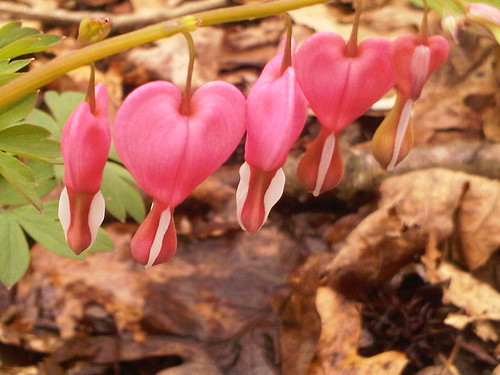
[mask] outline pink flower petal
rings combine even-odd
[[[307,190],[317,196],[322,193],[333,188],[339,184],[342,178],[343,172],[343,163],[338,141],[338,136],[334,133],[327,130],[326,128],[322,127],[320,132],[314,141],[308,147],[306,151],[300,160],[297,169],[297,177],[300,184]]]
[[[96,109],[95,114],[92,113],[87,102],[80,103],[65,123],[62,134],[61,141],[62,154],[65,166],[64,173],[64,184],[73,190],[80,192],[95,193],[99,190],[102,179],[102,172],[108,156],[111,140],[110,130],[108,118],[108,99],[106,88],[102,83],[96,86]]]
[[[296,79],[294,67],[290,67],[280,76],[282,54],[276,57],[267,64],[260,77],[248,95],[247,128],[247,135],[245,147],[245,160],[251,165],[266,171],[274,171],[283,166],[285,162],[290,149],[299,136],[304,126],[307,115],[307,103]]]
[[[175,226],[172,215],[174,211],[169,207],[165,207],[161,202],[155,201],[152,206],[150,211],[134,236],[131,243],[132,256],[138,263],[143,264],[148,268],[154,265],[166,262],[175,254],[177,245]]]
[[[397,88],[402,93],[405,98],[418,99],[424,83],[428,80],[429,76],[441,66],[445,61],[448,55],[449,49],[449,45],[445,38],[437,35],[429,38],[425,44],[420,43],[417,36],[409,34],[399,36],[395,39],[391,47],[391,51]],[[415,54],[416,47],[420,45],[420,53]],[[417,62],[420,62],[420,72],[419,72]],[[428,58],[421,58],[428,53]]]
[[[329,130],[338,133],[364,113],[394,85],[394,77],[390,55],[390,42],[385,39],[377,38],[367,39],[359,44],[357,56],[351,58],[345,55],[346,42],[338,35],[331,33],[317,33],[303,43],[296,54],[296,67],[298,80],[308,102],[321,124]]]
[[[58,216],[64,231],[66,240],[73,251],[78,255],[90,247],[95,242],[99,228],[103,221],[105,216],[105,205],[104,198],[98,190],[97,194],[77,192],[73,191],[69,188],[65,187],[61,193],[58,211]]]
[[[240,181],[236,192],[237,210],[237,218],[241,228],[249,233],[254,234],[260,229],[267,219],[271,209],[278,201],[283,193],[285,182],[285,174],[281,168],[275,171],[268,172],[252,166],[245,162],[240,169]]]

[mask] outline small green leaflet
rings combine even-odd
[[[52,133],[52,138],[56,140],[60,140],[61,134],[64,124],[77,105],[85,99],[85,94],[78,92],[65,92],[60,94],[54,91],[49,91],[44,94],[44,100],[52,115],[38,109],[34,109],[26,118],[26,122],[34,124],[43,127]]]
[[[8,45],[17,40],[30,35],[39,34],[39,31],[35,29],[27,27],[23,28],[21,22],[11,22],[0,28],[0,49]]]
[[[9,155],[4,152],[0,151],[0,174],[22,195],[41,212],[42,210],[42,203],[38,195],[35,190],[35,186],[36,184],[34,175],[32,171],[28,166],[17,159]]]
[[[34,178],[37,183],[34,189],[38,196],[42,197],[52,191],[56,185],[56,183],[52,166],[48,164],[34,161],[28,161],[26,165],[34,174]],[[4,177],[0,176],[0,205],[13,206],[23,205],[26,204],[26,199],[21,195],[6,181]]]
[[[16,283],[25,273],[29,265],[29,251],[28,244],[25,238],[24,234],[14,218],[11,216],[9,211],[0,212],[0,281],[9,287]]]
[[[5,128],[19,121],[24,119],[32,110],[36,102],[37,97],[37,93],[33,93],[27,95],[11,104],[7,106],[0,109],[0,129]]]
[[[0,131],[0,150],[6,151],[13,154],[26,157],[35,160],[44,161],[48,163],[62,163],[62,159],[60,155],[60,146],[59,142],[47,139],[50,135],[50,132],[43,128],[38,126],[23,124],[9,127]]]
[[[57,44],[62,39],[59,36],[41,33],[35,29],[22,27],[20,22],[15,22],[6,25],[0,29],[0,59],[9,59],[28,54],[43,51]]]
[[[144,201],[136,189],[131,186],[134,182],[128,171],[118,164],[108,161],[105,166],[103,181],[101,187],[101,191],[106,201],[106,209],[115,217],[119,220],[125,221],[127,212],[139,223],[144,219],[145,211]]]
[[[25,273],[29,265],[29,247],[23,231],[29,234],[33,239],[41,244],[49,250],[59,255],[77,259],[81,259],[85,257],[85,253],[77,256],[71,251],[66,243],[62,229],[60,224],[57,220],[57,202],[53,201],[46,204],[45,214],[41,214],[35,210],[32,206],[25,206],[5,211],[0,212],[0,279],[6,286],[10,286],[16,283]],[[114,247],[111,240],[104,230],[100,229],[96,241],[89,252],[102,252],[112,250]]]
[[[96,253],[109,251],[114,248],[113,242],[103,229],[100,228],[96,241],[90,249],[78,256],[74,254],[67,244],[64,235],[61,225],[57,220],[58,201],[51,201],[44,204],[44,214],[39,214],[32,206],[25,206],[16,208],[9,211],[16,221],[28,235],[41,244],[50,251],[61,256],[78,259],[84,258],[86,252],[91,252]]]

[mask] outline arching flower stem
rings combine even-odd
[[[258,18],[262,18],[309,6],[326,2],[326,0],[278,0],[266,3],[255,3],[195,13],[189,16],[181,17],[159,23],[134,31],[103,40],[80,49],[73,50],[50,61],[0,87],[0,108],[5,106],[28,94],[70,71],[93,62],[129,49],[141,45],[172,36],[182,31],[192,31],[199,27]]]

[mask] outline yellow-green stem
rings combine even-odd
[[[183,31],[191,31],[199,27],[264,17],[283,13],[291,10],[326,2],[326,0],[277,0],[269,3],[256,3],[196,13],[189,16],[174,19],[149,26],[145,28],[104,40],[80,49],[70,51],[0,87],[0,108],[9,104],[50,82],[62,75],[72,70],[109,56],[146,43],[171,36]]]

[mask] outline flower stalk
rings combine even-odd
[[[72,70],[137,46],[172,36],[183,31],[192,31],[200,27],[258,18],[262,18],[300,8],[326,2],[326,0],[278,0],[268,3],[260,3],[237,6],[196,13],[189,16],[181,17],[159,23],[134,31],[97,42],[86,47],[68,52],[0,87],[0,108],[12,103],[18,99],[49,83],[60,76]]]

